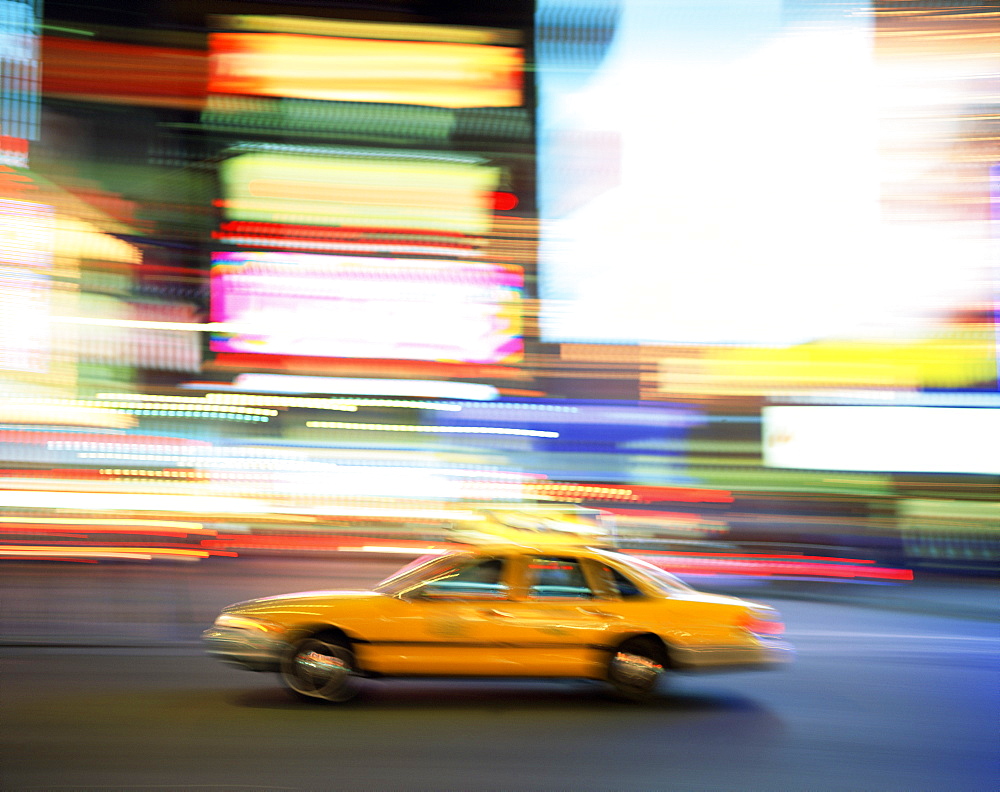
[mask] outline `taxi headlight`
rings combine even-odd
[[[257,631],[265,633],[272,632],[278,632],[282,630],[280,626],[264,620],[233,614],[222,613],[214,622],[214,626],[224,628]]]

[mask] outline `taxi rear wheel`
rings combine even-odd
[[[663,679],[668,668],[666,652],[659,642],[650,638],[639,637],[627,640],[614,650],[609,661],[608,680],[619,695],[633,701],[645,701],[655,696],[658,687]]]
[[[296,695],[309,701],[342,702],[355,698],[360,689],[360,679],[355,657],[349,645],[339,636],[321,633],[306,638],[296,643],[283,659],[280,672],[283,682]]]

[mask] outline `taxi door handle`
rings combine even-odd
[[[496,617],[509,618],[511,617],[511,614],[496,610],[497,609],[484,609],[479,612],[484,615]]]
[[[580,608],[579,610],[582,614],[587,615],[613,619],[621,617],[616,614],[605,612],[600,610],[584,608]]]

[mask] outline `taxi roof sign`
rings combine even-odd
[[[612,515],[599,510],[564,504],[548,505],[519,504],[510,506],[485,508],[477,510],[484,519],[454,526],[452,532],[455,539],[466,544],[485,545],[511,545],[536,547],[609,546],[614,545],[615,529]]]

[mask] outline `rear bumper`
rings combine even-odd
[[[231,628],[213,627],[203,632],[202,637],[208,654],[222,661],[255,671],[278,671],[281,659],[289,647],[286,642],[258,633]]]
[[[697,672],[756,670],[765,670],[779,668],[786,665],[794,659],[795,653],[793,647],[782,639],[760,637],[754,645],[695,647],[671,647],[671,658],[678,670]]]

